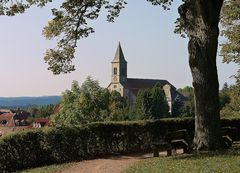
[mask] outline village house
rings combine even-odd
[[[0,126],[14,127],[17,126],[23,126],[27,125],[26,119],[27,121],[27,119],[30,115],[29,113],[23,110],[18,109],[16,110],[10,110],[4,109],[0,109]]]
[[[48,127],[50,123],[50,119],[48,118],[35,118],[32,124],[33,129],[34,128],[37,128]]]
[[[172,108],[173,102],[178,95],[181,100],[185,100],[185,97],[176,90],[176,89],[171,83],[164,79],[144,79],[132,78],[128,78],[127,73],[127,62],[124,56],[120,43],[119,42],[115,55],[111,64],[112,69],[111,82],[107,88],[111,91],[116,91],[120,93],[127,101],[130,105],[131,104],[135,103],[137,94],[138,94],[139,90],[153,87],[155,85],[158,83],[162,85],[169,107],[169,112],[171,113],[172,112]]]
[[[15,127],[14,114],[12,113],[2,113],[0,116],[0,126],[2,126]]]

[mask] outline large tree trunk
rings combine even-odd
[[[223,0],[187,0],[179,9],[181,23],[189,37],[188,52],[189,50],[189,64],[192,72],[194,92],[195,96],[195,136],[193,141],[195,149],[200,150],[213,150],[221,147],[220,125],[219,104],[219,87],[216,63],[216,58],[218,42],[219,31],[218,27],[220,12],[222,6]]]

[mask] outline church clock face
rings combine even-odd
[[[117,81],[117,76],[114,76],[113,80],[116,81]]]

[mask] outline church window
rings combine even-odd
[[[114,68],[114,75],[117,75],[117,68]]]
[[[117,88],[117,85],[114,85],[114,88]]]

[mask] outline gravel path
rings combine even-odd
[[[104,158],[92,160],[83,161],[76,163],[77,164],[65,170],[60,173],[121,173],[127,168],[131,166],[135,163],[143,159],[148,159],[146,158],[152,157],[152,154],[145,154],[143,155],[134,155],[126,156],[128,155],[122,156],[113,156],[108,158]]]

